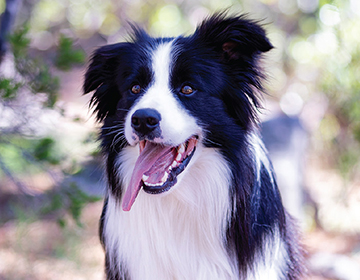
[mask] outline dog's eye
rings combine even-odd
[[[186,94],[184,95],[189,95],[193,93],[194,91],[192,87],[188,85],[186,85],[181,88],[181,93]]]
[[[140,85],[133,85],[131,89],[132,93],[137,94],[139,94],[141,92],[141,88]]]

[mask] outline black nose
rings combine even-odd
[[[131,124],[134,130],[139,134],[143,135],[147,135],[159,127],[159,123],[161,119],[161,116],[159,112],[153,109],[147,108],[143,109],[140,109],[136,111],[135,112],[132,116],[131,120]]]

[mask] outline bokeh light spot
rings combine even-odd
[[[341,22],[339,11],[337,7],[333,5],[327,4],[326,4],[320,9],[319,16],[322,23],[328,26],[332,26],[336,25]]]

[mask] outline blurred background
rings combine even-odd
[[[275,48],[265,56],[264,67],[269,75],[266,84],[267,93],[262,112],[262,133],[275,167],[284,202],[289,211],[299,219],[300,226],[304,233],[303,240],[308,252],[309,275],[306,279],[320,280],[329,279],[360,280],[360,17],[360,0],[111,0],[102,1],[86,0],[0,0],[1,23],[0,28],[0,279],[81,279],[94,280],[103,279],[103,253],[97,234],[98,220],[101,212],[103,189],[101,155],[96,141],[98,125],[94,121],[88,108],[89,96],[82,96],[81,86],[88,58],[97,47],[128,39],[129,23],[135,22],[154,36],[171,36],[191,34],[202,19],[213,12],[228,9],[230,14],[249,13],[249,18],[260,20]]]

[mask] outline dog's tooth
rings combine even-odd
[[[173,168],[177,166],[178,164],[179,163],[175,160],[174,160],[171,166]]]
[[[183,142],[178,148],[178,153],[181,154],[185,152],[185,145]]]
[[[181,162],[180,161],[182,157],[182,154],[180,153],[178,153],[176,159],[177,162]]]
[[[148,180],[147,179],[150,177],[144,174],[142,177],[142,179],[144,182]]]
[[[161,181],[162,182],[156,183],[154,183],[144,182],[145,185],[149,187],[156,187],[161,186],[165,183]],[[166,180],[165,181],[166,183]]]
[[[166,182],[168,177],[168,173],[166,172],[165,171],[163,178],[162,176],[161,182],[164,183]]]

